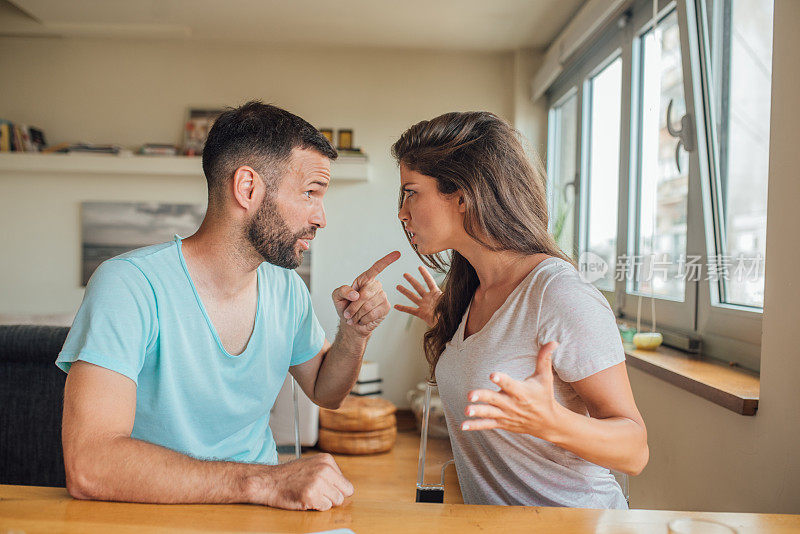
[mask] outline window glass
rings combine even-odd
[[[724,241],[717,253],[721,285],[721,302],[756,307],[763,307],[764,270],[770,118],[773,0],[719,0],[712,4],[712,67],[711,78],[716,105],[719,175],[723,206]]]
[[[667,127],[667,109],[672,102],[671,118],[673,127],[680,130],[680,120],[685,113],[681,52],[677,15],[674,10],[660,22],[656,31],[651,30],[641,36],[641,74],[639,160],[638,217],[634,257],[635,277],[632,290],[659,297],[684,301],[685,277],[680,273],[686,258],[688,175],[688,156],[683,148],[676,152],[679,140],[670,134]]]
[[[590,123],[588,177],[587,249],[604,260],[609,268],[604,277],[597,279],[594,283],[598,288],[611,291],[614,289],[614,267],[616,262],[619,166],[622,61],[618,57],[589,81],[590,95]]]
[[[576,161],[577,155],[577,94],[574,93],[553,109],[554,130],[552,134],[554,151],[549,173],[550,177],[550,219],[551,231],[559,247],[570,256],[574,256],[575,252],[574,236],[575,232],[575,184],[577,169]]]

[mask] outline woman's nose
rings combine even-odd
[[[408,214],[408,210],[403,206],[399,209],[398,214],[398,218],[403,222],[407,222],[411,219],[410,218]]]

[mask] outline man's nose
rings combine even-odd
[[[326,217],[325,212],[324,205],[320,204],[318,209],[313,212],[312,216],[309,220],[310,223],[319,228],[324,228],[326,225]]]

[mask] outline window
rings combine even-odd
[[[639,38],[640,54],[640,108],[636,110],[640,122],[638,144],[639,157],[638,186],[636,193],[637,220],[633,254],[642,261],[634,264],[634,275],[629,282],[628,291],[681,301],[685,300],[685,280],[680,276],[678,260],[686,255],[688,178],[688,153],[678,147],[679,140],[672,136],[667,126],[668,113],[671,122],[684,116],[685,110],[680,43],[676,11],[672,10],[661,22],[657,30],[650,29]]]
[[[589,79],[587,87],[589,122],[587,126],[589,138],[587,145],[587,191],[583,194],[587,212],[584,217],[586,232],[586,241],[581,248],[582,252],[591,252],[603,259],[608,266],[615,265],[617,250],[618,201],[621,106],[622,59],[617,57]],[[593,281],[600,290],[614,291],[614,271],[609,268],[603,276]]]
[[[721,192],[721,239],[716,252],[723,269],[733,271],[720,280],[718,301],[722,303],[761,308],[763,302],[767,186],[769,143],[773,0],[718,0],[710,3],[707,15],[710,28],[710,58],[711,99],[715,113],[714,127],[716,138],[717,173]]]
[[[657,26],[653,25],[653,1],[637,0],[620,20],[611,21],[595,40],[563,64],[561,73],[547,93],[550,102],[548,152],[552,230],[565,251],[595,254],[607,266],[606,274],[591,281],[604,292],[619,315],[636,318],[640,299],[652,297],[660,331],[674,345],[684,349],[692,338],[702,338],[702,353],[757,370],[759,366],[761,311],[763,304],[765,228],[768,161],[773,0],[657,0]],[[652,321],[650,302],[640,308],[644,324]]]
[[[556,147],[554,152],[548,155],[548,174],[551,178],[549,192],[550,230],[560,248],[568,254],[575,254],[575,201],[577,166],[577,121],[578,113],[576,92],[572,92],[551,109],[549,122],[551,126],[549,137],[555,141],[550,146]]]

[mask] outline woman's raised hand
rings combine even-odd
[[[535,373],[523,381],[518,381],[501,372],[493,372],[489,378],[500,388],[499,392],[486,389],[473,390],[468,393],[468,399],[472,404],[466,405],[465,416],[472,418],[462,422],[462,430],[476,430],[499,429],[528,434],[547,440],[556,428],[558,421],[559,404],[555,401],[553,386],[552,353],[558,346],[558,342],[548,342],[539,349]]]
[[[417,307],[399,305],[393,307],[398,310],[415,316],[426,322],[429,327],[434,326],[435,322],[434,314],[436,305],[442,293],[432,276],[424,266],[420,266],[419,270],[427,285],[427,289],[416,279],[406,272],[403,276],[414,289],[416,294],[402,285],[397,285],[397,290],[411,300]]]

